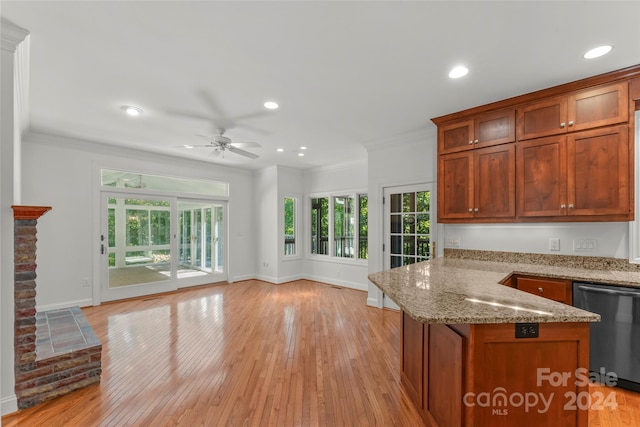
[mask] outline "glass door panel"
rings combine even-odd
[[[384,228],[385,240],[384,269],[399,267],[431,259],[431,243],[432,239],[431,230],[431,185],[420,185],[385,188],[384,192],[385,202],[385,223]],[[384,298],[384,305],[389,307],[398,308],[389,298]]]
[[[101,301],[133,297],[151,293],[165,292],[176,288],[172,282],[171,199],[138,194],[119,195],[115,194],[103,194],[102,201],[107,227],[103,227],[102,244],[104,272]]]
[[[178,278],[194,277],[209,274],[225,274],[224,264],[222,231],[224,227],[224,205],[207,202],[179,201],[178,206],[179,216],[181,223],[179,230],[180,235],[178,239],[181,243],[181,254],[177,274]]]

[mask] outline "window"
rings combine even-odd
[[[313,198],[311,205],[311,253],[314,254],[328,255],[329,225],[329,219],[328,215],[329,211],[329,197],[323,197],[321,198]]]
[[[334,232],[333,236],[334,244],[334,257],[352,258],[355,256],[354,251],[354,197],[334,197]]]
[[[295,230],[296,212],[296,199],[294,198],[285,197],[284,200],[284,256],[296,255],[296,247],[295,240],[296,234]]]
[[[363,259],[368,259],[368,196],[365,194],[361,194],[358,196],[359,204],[359,217],[358,215],[359,220],[358,225],[359,225],[358,240],[358,258]]]
[[[362,259],[368,259],[368,198],[366,194],[339,195],[315,198],[311,198],[311,254],[328,255],[339,258]],[[329,246],[329,241],[334,242]]]

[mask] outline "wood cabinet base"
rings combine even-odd
[[[429,325],[417,322],[403,312],[402,319],[401,352],[402,383],[428,426],[468,426],[480,427],[557,425],[583,427],[588,426],[588,411],[581,402],[588,401],[589,323],[539,323],[538,338],[515,338],[516,324]]]

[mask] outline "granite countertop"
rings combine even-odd
[[[447,258],[440,258],[432,260],[371,274],[368,278],[415,320],[425,323],[462,324],[538,322],[543,323],[574,322],[592,322],[601,320],[599,315],[499,284],[504,279],[513,274],[522,274],[546,277],[563,278],[580,281],[640,287],[640,272],[593,270],[557,266]]]

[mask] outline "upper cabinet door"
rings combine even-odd
[[[503,145],[476,150],[474,158],[474,218],[482,218],[515,217],[515,144],[503,144]]]
[[[438,127],[438,154],[446,154],[507,143],[515,142],[515,109],[509,109],[480,115],[473,118],[454,122]]]
[[[438,177],[438,220],[453,219],[466,219],[473,218],[474,173],[473,162],[473,151],[456,153],[439,156]]]
[[[614,124],[627,122],[629,118],[629,97],[628,82],[621,82],[621,83],[606,85],[578,92],[568,97],[568,117],[567,126],[569,131],[575,131]]]
[[[467,120],[453,123],[438,128],[438,150],[439,154],[452,153],[473,149],[474,135],[474,120]]]
[[[559,97],[529,104],[517,109],[518,133],[518,139],[523,140],[564,133],[567,132],[567,101],[566,97]]]
[[[630,166],[631,150],[629,144],[629,133],[628,126],[622,125],[585,131],[569,135],[567,145],[568,195],[567,206],[569,215],[612,215],[621,214],[625,215],[630,213],[630,195],[631,175]]]
[[[517,176],[517,192],[518,196],[517,215],[521,217],[557,217],[567,215],[566,154],[566,136],[562,135],[533,140],[517,142],[516,164]]]
[[[515,110],[511,109],[491,113],[478,116],[475,120],[474,146],[478,148],[513,142],[515,141]]]

